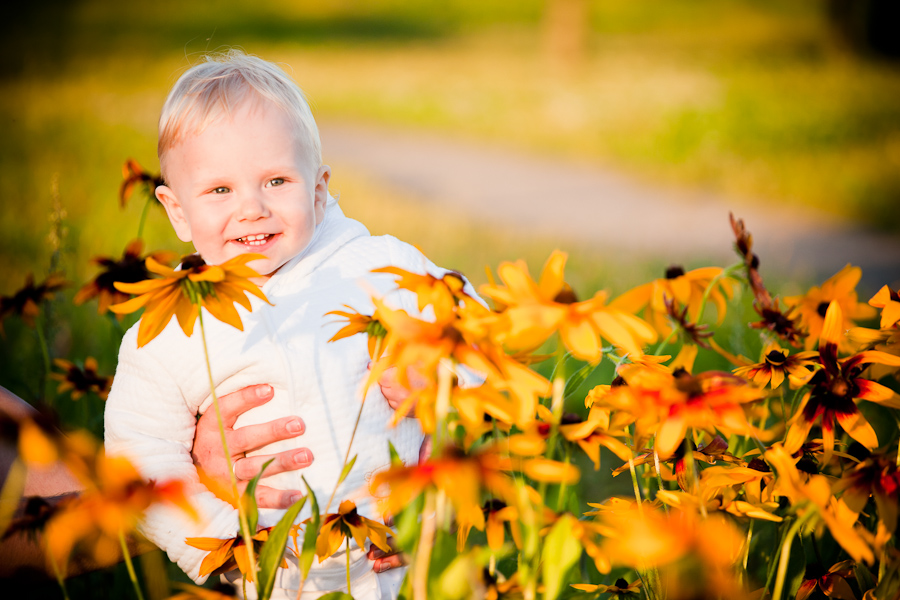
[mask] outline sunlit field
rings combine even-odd
[[[395,463],[385,479],[392,487],[397,538],[413,562],[404,598],[665,598],[792,598],[831,568],[856,598],[888,598],[900,592],[900,555],[896,550],[899,299],[895,290],[857,290],[858,270],[848,267],[827,281],[780,281],[755,261],[750,237],[734,223],[736,251],[731,265],[686,261],[677,248],[641,259],[485,221],[343,166],[338,158],[330,187],[347,215],[416,246],[437,264],[464,273],[492,308],[467,298],[452,275],[406,283],[434,313],[438,328],[397,313],[344,316],[360,335],[390,334],[375,342],[372,369],[425,364],[427,384],[415,413],[438,444],[426,476]],[[372,123],[607,169],[665,188],[705,190],[745,205],[792,206],[900,235],[900,64],[861,50],[839,34],[823,3],[734,0],[589,2],[587,44],[564,56],[550,48],[542,2],[487,0],[334,2],[314,7],[284,0],[255,3],[132,2],[113,8],[101,0],[89,0],[21,11],[0,32],[0,199],[1,385],[35,405],[48,404],[66,429],[81,428],[103,438],[103,386],[74,398],[63,384],[68,369],[94,368],[102,380],[115,372],[121,335],[140,315],[99,314],[96,298],[75,306],[74,294],[100,272],[94,256],[119,257],[130,241],[143,238],[143,255],[159,249],[189,254],[145,185],[120,203],[124,162],[132,159],[156,175],[156,120],[169,87],[205,53],[236,47],[284,65],[307,93],[317,119],[334,123]],[[90,493],[105,459],[45,433],[27,438],[14,427],[26,464],[51,446],[78,458]],[[138,575],[148,598],[167,598],[186,577],[156,551],[139,560]],[[117,598],[135,594],[122,565],[68,580],[70,598],[92,598],[101,587]],[[487,375],[474,401],[445,368],[462,365]],[[334,553],[315,548],[318,521],[299,532],[298,564]],[[28,281],[45,282],[51,274],[67,284],[36,296],[34,308],[13,297]],[[22,593],[63,597],[53,581],[25,584]],[[268,531],[284,545],[290,522]],[[275,554],[263,559],[259,573],[275,573]],[[428,479],[414,494],[402,483]],[[430,531],[421,513],[440,516]],[[318,513],[336,515],[319,497]],[[3,501],[17,490],[12,474]],[[0,532],[11,521],[0,509]]]

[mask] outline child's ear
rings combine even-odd
[[[328,165],[323,165],[318,169],[314,192],[314,209],[317,226],[323,220],[328,196],[328,183],[330,179],[331,170]]]
[[[175,195],[173,190],[167,186],[161,185],[156,188],[155,193],[158,200],[163,204],[172,225],[179,239],[184,242],[188,242],[192,241],[190,226],[185,216],[183,208]]]

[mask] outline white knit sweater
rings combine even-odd
[[[358,411],[369,358],[365,334],[327,343],[342,324],[324,313],[347,306],[372,314],[371,292],[382,295],[389,304],[416,313],[416,300],[411,293],[397,290],[391,275],[371,274],[372,269],[392,265],[419,273],[444,274],[415,248],[389,236],[371,237],[363,225],[346,217],[332,199],[309,247],[272,276],[263,288],[274,308],[252,297],[253,313],[238,307],[244,327],[243,332],[203,314],[216,392],[221,396],[253,384],[269,383],[275,389],[272,401],[241,416],[235,427],[262,423],[288,415],[299,415],[307,425],[304,435],[259,449],[255,454],[270,454],[294,448],[309,447],[315,460],[307,469],[264,477],[262,484],[280,489],[305,489],[299,476],[304,475],[322,504],[326,503],[336,483]],[[161,481],[179,479],[186,482],[201,519],[194,523],[176,508],[151,506],[142,525],[143,534],[160,547],[195,581],[202,582],[198,569],[206,552],[185,545],[185,537],[231,538],[238,533],[237,511],[201,485],[190,455],[197,415],[212,407],[199,325],[188,339],[173,318],[161,335],[139,350],[136,345],[137,325],[128,330],[122,342],[116,376],[106,405],[105,438],[107,453],[130,457],[145,478]],[[344,499],[355,500],[360,514],[377,519],[376,506],[367,489],[373,473],[390,465],[389,439],[407,464],[415,464],[423,436],[416,419],[404,419],[394,429],[388,425],[394,414],[375,385],[369,392],[351,455],[359,454],[354,469],[338,490],[331,511]],[[276,525],[283,510],[260,510],[260,526]],[[300,517],[309,515],[309,503]]]

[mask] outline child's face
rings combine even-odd
[[[182,241],[190,241],[208,264],[220,264],[243,253],[261,253],[267,257],[248,264],[263,276],[257,283],[262,284],[279,268],[306,248],[317,225],[324,216],[330,168],[311,165],[295,135],[295,128],[285,113],[266,100],[254,100],[243,102],[232,114],[214,122],[199,133],[189,135],[169,151],[167,177],[169,185],[156,188],[157,197],[164,205],[175,230]]]

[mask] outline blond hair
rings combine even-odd
[[[170,91],[162,110],[159,123],[158,154],[164,179],[166,172],[166,154],[189,133],[198,133],[221,116],[230,114],[252,95],[271,102],[283,110],[294,124],[296,134],[314,168],[321,166],[321,146],[318,129],[305,96],[296,83],[277,65],[238,50],[231,50],[225,53],[205,56],[205,61],[190,68],[181,76]]]

